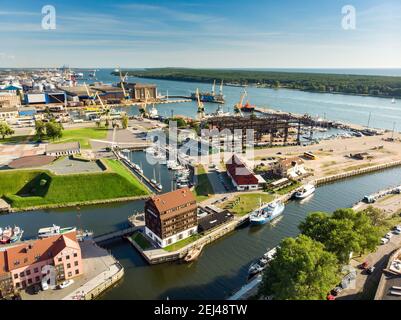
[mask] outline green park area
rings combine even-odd
[[[242,216],[247,214],[254,210],[258,207],[260,202],[264,203],[268,203],[275,199],[273,195],[265,193],[251,193],[249,194],[245,194],[234,197],[233,199],[222,204],[223,209],[227,209],[235,214]]]
[[[33,207],[44,207],[76,205],[85,202],[92,202],[122,198],[142,196],[149,194],[146,188],[119,163],[113,160],[103,160],[107,167],[107,170],[101,173],[71,174],[73,175],[56,175],[46,170],[9,170],[0,172],[0,196],[8,202],[15,209],[21,209]]]
[[[202,236],[202,234],[194,234],[192,236],[175,243],[164,248],[164,250],[168,251],[169,252],[173,252],[178,250],[201,238]]]
[[[53,142],[57,144],[59,143],[76,142],[80,142],[81,148],[86,149],[91,149],[90,140],[93,139],[100,139],[98,140],[106,139],[108,130],[104,128],[80,128],[78,129],[70,129],[62,131],[62,137]]]
[[[74,142],[79,142],[82,149],[90,149],[91,147],[90,140],[93,139],[103,140],[107,138],[108,129],[104,128],[98,128],[93,127],[89,128],[84,128],[70,129],[62,130],[62,136],[53,140],[45,135],[41,138],[43,142],[49,142],[57,144],[63,143]],[[34,142],[39,140],[36,135],[13,135],[4,138],[0,137],[0,143],[16,144],[21,143],[30,142]]]
[[[146,250],[152,248],[152,244],[139,232],[136,232],[130,237],[132,241],[133,241],[140,246],[142,250]]]
[[[205,200],[209,197],[210,194],[214,194],[213,188],[208,178],[207,173],[205,169],[201,164],[197,168],[197,183],[194,190],[197,202],[201,202]]]

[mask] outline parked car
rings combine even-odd
[[[388,232],[385,236],[385,238],[389,239],[389,240],[393,237],[393,233],[392,232]]]
[[[388,243],[389,241],[390,240],[386,238],[382,238],[381,240],[381,244],[383,245]]]
[[[401,230],[397,229],[396,229],[392,232],[396,235],[400,235],[401,234]]]
[[[49,286],[47,282],[42,282],[41,285],[42,290],[45,291],[49,289]]]
[[[335,300],[335,296],[334,296],[330,294],[327,295],[327,300]]]
[[[368,268],[367,267],[366,271],[368,275],[370,275],[375,271],[375,267],[373,266],[372,266]]]
[[[368,268],[369,264],[366,260],[365,262],[363,262],[360,266],[359,264],[360,269],[363,269],[364,270]]]
[[[75,281],[71,279],[69,280],[64,281],[60,284],[59,285],[59,289],[63,289],[73,284],[74,282]]]
[[[336,297],[343,289],[339,286],[335,287],[331,292],[331,296],[332,295]]]

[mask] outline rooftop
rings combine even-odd
[[[227,171],[229,172],[232,178],[233,178],[237,185],[255,185],[259,183],[258,179],[251,170],[247,168],[245,164],[238,156],[234,154],[226,164]]]
[[[159,195],[154,196],[148,201],[152,201],[159,212],[164,212],[173,209],[191,202],[197,202],[193,194],[188,187],[183,189],[179,189],[174,191]]]

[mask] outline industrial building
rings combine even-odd
[[[157,86],[154,84],[129,83],[128,83],[124,83],[124,88],[128,91],[131,98],[132,99],[136,101],[144,101],[147,97],[150,101],[158,99],[157,98]]]
[[[21,100],[19,95],[13,93],[5,92],[0,92],[0,108],[10,108],[19,107],[21,104]]]
[[[24,94],[24,103],[27,105],[32,104],[30,105],[47,104],[61,104],[59,103],[65,104],[67,100],[67,96],[65,92],[63,91],[54,91],[44,92],[36,91],[32,91]]]
[[[57,156],[55,157],[62,156],[67,156],[69,155],[80,154],[81,151],[79,142],[69,142],[71,143],[57,144],[47,144],[45,154],[48,156]]]

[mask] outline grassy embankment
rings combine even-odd
[[[168,246],[164,248],[165,251],[172,252],[176,251],[197,240],[201,238],[202,236],[202,234],[195,234],[191,236],[178,242]]]
[[[207,176],[207,173],[205,169],[201,164],[197,168],[197,185],[195,186],[194,193],[196,197],[197,202],[200,202],[206,200],[209,196],[209,195],[214,193],[213,188]]]
[[[140,246],[142,250],[146,250],[153,247],[152,246],[152,245],[140,232],[136,232],[130,237],[132,241],[133,241]]]
[[[96,128],[92,127],[90,128],[86,128],[68,129],[62,131],[62,137],[54,141],[46,137],[43,138],[43,142],[47,142],[57,144],[71,142],[79,142],[82,149],[91,149],[90,139],[96,139],[101,140],[106,139],[107,135],[108,129],[102,128]],[[14,136],[8,137],[4,139],[0,139],[0,143],[5,143],[16,144],[26,142],[33,142],[37,141],[37,137],[34,135],[23,135],[21,136]]]
[[[108,167],[105,172],[100,173],[65,175],[55,175],[49,171],[41,170],[9,170],[0,172],[0,197],[3,197],[15,209],[20,209],[36,207],[46,207],[75,205],[81,203],[134,197],[147,195],[148,193],[144,186],[119,163],[114,160],[103,160]]]

